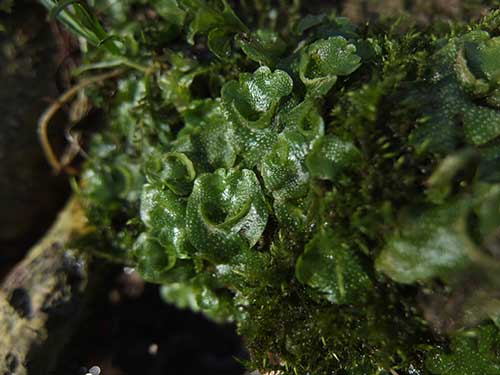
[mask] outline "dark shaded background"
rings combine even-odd
[[[0,13],[1,21],[7,31],[0,33],[0,278],[9,267],[23,256],[26,251],[50,226],[57,212],[65,202],[68,191],[67,177],[57,177],[53,176],[44,158],[37,139],[36,124],[41,112],[60,94],[56,83],[59,55],[59,49],[54,39],[51,27],[45,20],[46,10],[32,2],[17,0],[12,14],[8,15]],[[51,131],[51,138],[56,143],[62,144],[61,132]],[[54,128],[61,125],[65,116],[57,116]]]

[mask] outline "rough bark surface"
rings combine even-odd
[[[98,278],[98,272],[92,271],[92,278],[88,278],[89,260],[70,248],[70,244],[73,239],[84,232],[86,223],[82,210],[74,197],[69,202],[45,237],[36,245],[31,250],[24,260],[14,268],[4,281],[0,291],[0,374],[48,374],[56,363],[58,355],[71,337],[79,322],[85,314],[86,308],[93,295]]]

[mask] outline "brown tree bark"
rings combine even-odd
[[[56,365],[59,355],[86,313],[102,279],[99,270],[92,269],[90,273],[91,260],[88,256],[80,254],[71,247],[71,241],[86,231],[86,221],[82,210],[76,199],[72,198],[68,203],[44,238],[34,246],[24,260],[13,269],[4,281],[0,289],[0,374],[49,374],[52,368]]]

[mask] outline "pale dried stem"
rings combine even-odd
[[[56,174],[61,172],[63,165],[55,153],[51,145],[48,135],[48,128],[51,120],[59,110],[77,94],[85,88],[92,85],[101,83],[107,80],[120,76],[126,69],[118,69],[85,79],[65,92],[49,107],[44,112],[41,116],[38,122],[38,133],[40,142],[47,160]]]

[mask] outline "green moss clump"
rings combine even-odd
[[[164,285],[162,294],[167,301],[202,312],[219,321],[235,321],[252,355],[252,367],[292,374],[413,374],[456,375],[494,374],[500,371],[499,289],[500,261],[497,236],[500,223],[500,141],[498,12],[473,25],[402,33],[383,24],[359,27],[332,13],[301,17],[301,7],[266,1],[231,5],[225,0],[168,0],[162,1],[127,1],[108,9],[114,47],[91,50],[81,71],[118,65],[130,68],[119,80],[114,97],[107,96],[105,88],[91,95],[108,113],[109,128],[94,136],[82,175],[79,191],[95,230],[85,241],[108,256],[135,265],[146,280]],[[453,308],[435,308],[440,298],[449,301]],[[69,6],[63,10],[65,17],[78,16]],[[132,5],[136,16],[132,21],[126,21]]]

